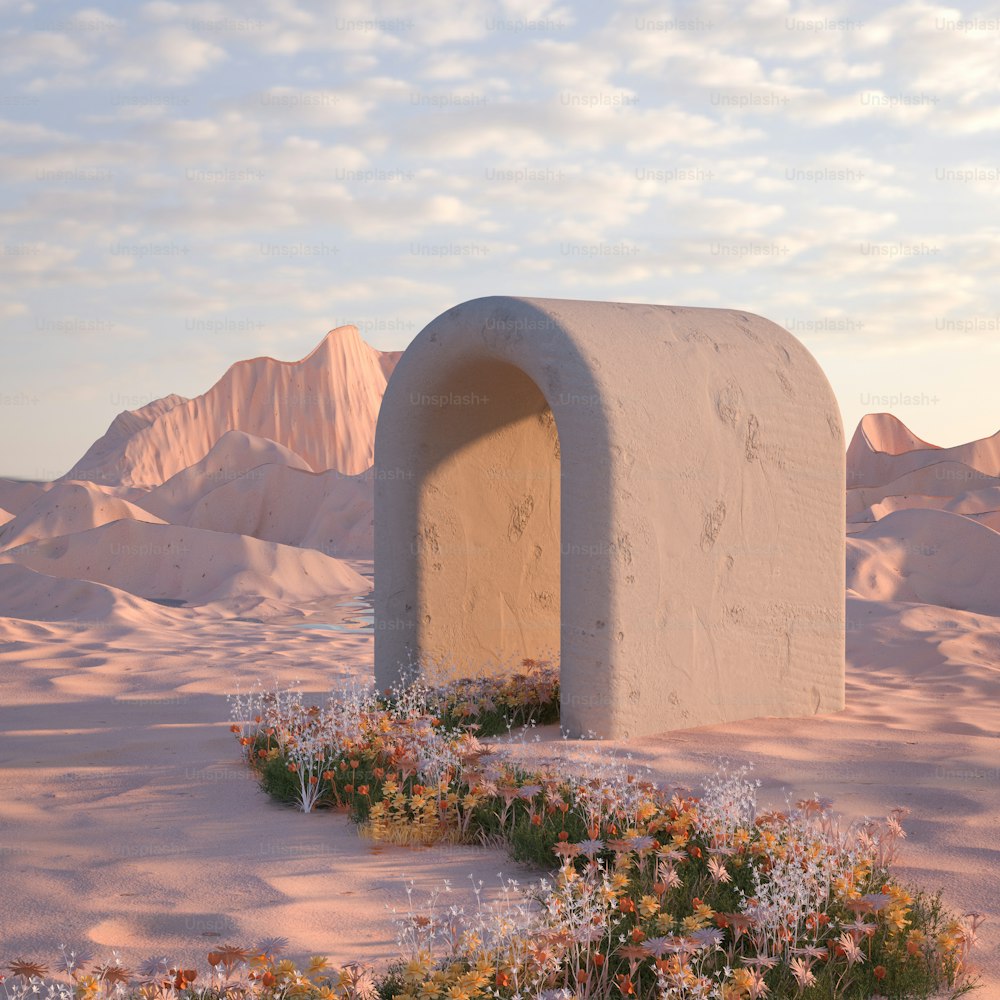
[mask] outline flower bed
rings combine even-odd
[[[891,873],[903,812],[842,828],[827,802],[812,798],[780,810],[760,811],[748,769],[721,769],[705,781],[701,794],[658,786],[625,759],[583,764],[577,774],[525,770],[505,748],[482,744],[483,721],[532,724],[558,704],[557,678],[551,665],[526,661],[521,679],[409,688],[387,695],[356,690],[338,693],[321,705],[307,704],[297,691],[242,694],[232,699],[233,730],[266,791],[309,812],[330,807],[350,810],[363,836],[390,843],[495,843],[552,873],[531,888],[502,882],[499,898],[487,902],[482,883],[473,885],[475,906],[445,905],[440,893],[397,914],[399,961],[378,976],[353,964],[335,972],[319,957],[304,969],[277,958],[274,943],[247,950],[228,945],[210,954],[206,978],[159,959],[136,976],[113,961],[84,974],[82,961],[67,962],[62,983],[48,980],[48,969],[23,960],[8,965],[7,1000],[42,994],[52,1000],[139,996],[145,1000],[201,997],[438,1000],[545,997],[752,1000],[763,997],[826,998],[925,997],[946,986],[954,995],[972,989],[970,955],[981,918],[975,913],[958,919],[943,910],[939,898],[901,885]]]

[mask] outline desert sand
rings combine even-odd
[[[61,942],[105,955],[115,946],[130,965],[156,954],[201,964],[212,945],[285,937],[290,955],[386,961],[395,953],[390,906],[405,907],[408,880],[426,889],[451,880],[454,900],[470,900],[469,875],[495,886],[498,872],[524,880],[532,874],[491,849],[374,847],[339,813],[302,814],[267,799],[242,763],[230,729],[226,695],[255,681],[316,692],[373,675],[372,629],[349,626],[350,600],[371,592],[371,475],[365,476],[378,405],[396,357],[366,347],[352,328],[341,328],[301,363],[257,359],[237,365],[198,401],[172,397],[120,416],[68,476],[53,485],[0,481],[0,657],[4,696],[0,711],[0,957],[54,958]],[[898,870],[902,877],[930,890],[941,888],[950,908],[988,914],[977,951],[988,998],[1000,997],[1000,711],[1000,533],[1000,436],[946,450],[923,442],[888,414],[866,416],[848,451],[847,708],[829,715],[732,723],[600,745],[561,740],[552,728],[511,751],[533,758],[626,752],[665,782],[696,786],[721,758],[754,765],[764,805],[812,794],[828,797],[845,817],[881,816],[897,805],[910,808]],[[299,414],[248,418],[258,391],[279,384],[337,400]]]

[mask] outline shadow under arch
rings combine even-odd
[[[609,561],[616,557],[611,526],[613,499],[605,401],[593,368],[558,317],[558,300],[547,300],[542,310],[528,300],[492,297],[458,305],[427,325],[405,352],[390,381],[380,411],[375,444],[375,621],[376,681],[382,689],[397,681],[408,665],[428,661],[450,667],[453,677],[495,673],[524,656],[559,655],[562,725],[573,734],[609,735],[613,704],[611,650],[614,627]]]

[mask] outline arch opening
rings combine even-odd
[[[424,472],[418,483],[413,532],[417,603],[416,644],[422,667],[440,679],[504,674],[526,658],[560,661],[560,449],[555,417],[538,385],[517,366],[502,361],[478,359],[447,370],[431,391],[409,401],[420,409],[419,459]]]

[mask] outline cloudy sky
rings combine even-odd
[[[848,436],[863,413],[890,409],[926,439],[947,445],[993,433],[1000,427],[1000,72],[1000,19],[995,6],[839,2],[810,6],[784,0],[595,3],[296,0],[78,4],[0,0],[0,474],[49,479],[68,469],[118,412],[171,392],[198,395],[236,359],[264,354],[288,360],[304,356],[332,326],[352,322],[379,349],[402,348],[432,318],[460,300],[500,293],[742,308],[787,326],[817,355],[838,394]]]

